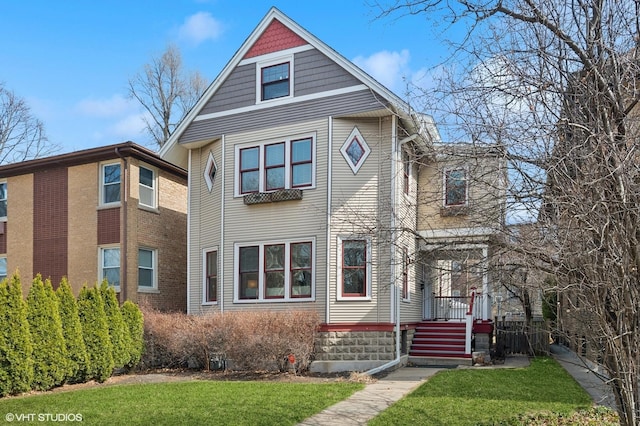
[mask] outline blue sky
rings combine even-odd
[[[3,2],[0,18],[0,82],[28,102],[35,116],[44,122],[49,139],[61,147],[61,153],[117,143],[128,140],[147,145],[150,140],[141,130],[140,107],[135,101],[126,98],[127,81],[154,57],[159,56],[170,42],[177,45],[182,53],[184,66],[187,71],[199,71],[209,82],[214,79],[273,5],[348,59],[353,61],[402,97],[407,79],[428,85],[425,74],[446,56],[444,45],[436,36],[437,31],[421,16],[376,19],[377,10],[368,5],[366,0],[328,0],[318,4],[301,0],[262,1],[198,0],[153,1],[149,0],[84,0],[23,0]]]

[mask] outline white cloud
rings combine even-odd
[[[137,109],[137,104],[132,100],[126,98],[119,94],[115,94],[110,99],[84,99],[77,103],[75,107],[76,111],[85,116],[106,118],[111,117],[118,117],[129,113],[133,110]]]
[[[145,114],[138,113],[125,116],[110,126],[108,132],[115,137],[122,140],[131,140],[140,143],[139,139],[145,128],[144,115]]]
[[[197,45],[209,39],[214,40],[219,37],[223,30],[223,26],[221,22],[217,20],[208,12],[199,12],[188,17],[178,31],[179,37],[182,39]]]
[[[386,87],[398,93],[404,87],[403,78],[411,78],[411,70],[409,69],[410,53],[406,48],[401,51],[397,52],[383,51],[377,52],[368,57],[359,56],[354,58],[353,62],[368,73]]]

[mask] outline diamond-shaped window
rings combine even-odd
[[[359,169],[364,163],[371,151],[362,135],[360,133],[356,126],[351,133],[342,146],[340,151],[352,170],[354,174],[358,172]]]
[[[213,185],[217,170],[217,168],[213,154],[210,151],[207,161],[204,172],[204,178],[210,193],[212,191]]]

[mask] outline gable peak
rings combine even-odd
[[[247,52],[243,59],[251,58],[262,55],[292,48],[308,44],[305,40],[277,19],[274,18]]]

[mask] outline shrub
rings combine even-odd
[[[130,338],[129,353],[129,361],[126,367],[134,367],[140,362],[144,351],[144,318],[141,311],[137,305],[130,301],[125,301],[121,307],[122,316],[128,330]]]
[[[34,278],[26,300],[27,306],[27,317],[31,334],[34,365],[33,388],[37,390],[47,390],[63,383],[69,373],[69,366],[66,347],[62,331],[62,325],[59,313],[57,300],[50,281],[43,283],[42,278],[39,274]]]
[[[285,370],[289,367],[287,356],[292,353],[296,359],[296,369],[300,371],[308,369],[313,353],[315,332],[319,324],[319,318],[315,313],[295,311],[283,312],[239,312],[210,314],[197,316],[174,313],[163,313],[152,310],[145,310],[145,340],[147,350],[143,359],[147,366],[162,366],[166,367],[189,366],[207,369],[212,354],[220,354],[226,359],[233,360],[233,368],[251,370]]]
[[[112,348],[113,361],[116,368],[121,368],[128,364],[130,360],[130,350],[131,340],[129,332],[121,313],[119,303],[114,289],[104,280],[100,287],[100,293],[103,299],[104,305],[104,309],[106,316]]]
[[[81,290],[77,300],[79,317],[83,332],[83,337],[88,357],[87,379],[94,379],[100,382],[105,381],[112,374],[114,367],[114,362],[112,354],[112,346],[109,334],[109,328],[107,322],[107,318],[104,309],[104,303],[98,287],[96,286],[90,289],[85,286]]]
[[[76,299],[66,278],[63,278],[56,292],[63,334],[68,356],[69,369],[68,374],[68,382],[80,382],[84,380],[88,366],[88,358],[82,332],[82,328],[78,314],[78,307]]]
[[[4,280],[0,284],[0,321],[2,325],[0,335],[0,395],[14,394],[30,390],[33,378],[33,366],[31,337],[27,317],[27,309],[23,299],[19,275],[15,273],[10,281]]]

